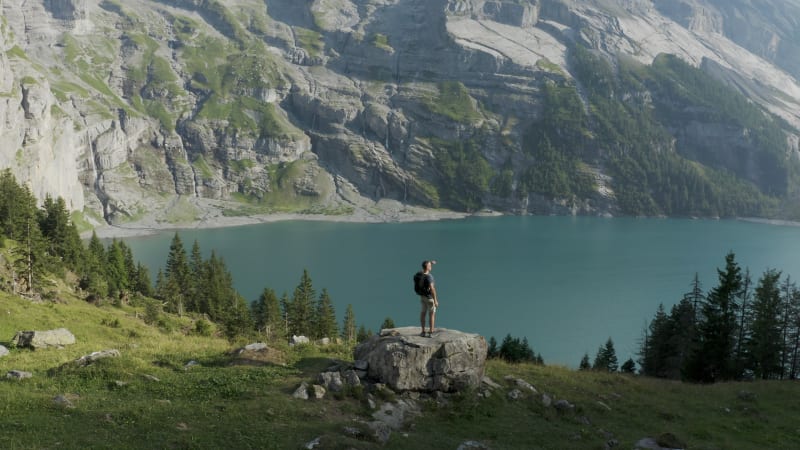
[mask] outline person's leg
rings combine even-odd
[[[425,318],[427,310],[428,310],[427,305],[425,299],[421,299],[421,310],[420,317],[421,329],[421,333],[424,334],[425,332]]]
[[[434,330],[435,318],[435,312],[433,308],[431,308],[429,314],[430,329],[430,333],[432,334]]]

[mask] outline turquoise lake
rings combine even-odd
[[[495,337],[500,342],[504,336],[527,337],[532,348],[548,363],[576,367],[585,352],[593,359],[598,347],[612,337],[620,363],[636,355],[645,324],[652,318],[660,302],[668,308],[689,291],[693,276],[698,273],[705,292],[713,287],[727,251],[734,251],[738,264],[750,270],[754,283],[767,268],[775,268],[794,279],[800,275],[800,228],[732,220],[709,220],[516,216],[410,223],[364,224],[305,221],[279,222],[220,229],[184,230],[179,232],[187,253],[196,239],[206,258],[212,249],[223,257],[234,278],[236,288],[247,300],[255,300],[265,286],[290,295],[307,268],[318,294],[324,287],[330,292],[340,324],[347,304],[353,304],[357,322],[376,331],[387,315],[399,326],[419,325],[419,301],[413,292],[412,277],[423,259],[437,259],[434,272],[441,300],[436,325]],[[155,272],[164,265],[174,231],[146,237],[126,238],[136,258]]]

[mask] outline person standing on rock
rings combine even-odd
[[[433,275],[431,274],[432,266],[437,261],[424,260],[422,264],[423,285],[428,293],[420,295],[421,305],[420,324],[421,322],[421,336],[426,337],[431,337],[434,330],[435,318],[436,311],[439,305],[438,298]],[[426,335],[425,329],[426,319],[426,314],[429,319],[429,331]]]

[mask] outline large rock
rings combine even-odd
[[[61,347],[67,345],[75,344],[75,336],[68,330],[64,328],[45,331],[18,331],[11,342],[17,347],[28,347],[34,349],[38,349],[50,347]]]
[[[482,336],[449,329],[438,329],[431,338],[421,336],[419,327],[405,327],[382,330],[380,335],[375,335],[355,348],[354,354],[355,360],[362,360],[368,362],[367,373],[368,379],[384,383],[396,391],[435,391],[450,392],[459,391],[471,386],[478,387],[484,375],[487,352],[487,343]]]

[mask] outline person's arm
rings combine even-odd
[[[431,294],[434,301],[434,306],[437,307],[438,307],[438,298],[437,293],[435,287],[435,283],[431,283],[430,287],[431,291]]]

